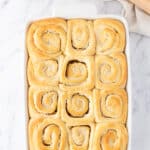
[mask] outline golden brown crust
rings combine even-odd
[[[127,98],[127,93],[122,89],[115,89],[110,90],[94,90],[94,110],[96,122],[101,122],[99,123],[108,122],[113,122],[122,123],[126,123],[127,115],[127,107],[128,103]]]
[[[29,128],[28,132],[29,138],[29,144],[30,150],[42,150],[40,149],[48,150],[52,150],[50,149],[56,150],[60,149],[61,150],[66,150],[68,149],[67,132],[65,125],[61,120],[57,119],[46,118],[42,117],[43,118],[39,118],[31,119],[29,122]]]
[[[100,123],[102,124],[97,124],[96,127],[94,137],[93,148],[91,149],[96,150],[113,150],[111,149],[118,150],[125,150],[127,149],[128,137],[127,131],[124,125],[115,123]]]
[[[96,84],[95,82],[96,88],[101,89],[108,89],[123,88],[125,87],[127,79],[127,64],[125,55],[122,53],[113,53],[113,54],[105,56],[103,55],[97,55],[95,59],[95,64],[96,70],[95,68],[96,76]]]
[[[127,94],[125,90],[127,78],[127,61],[124,53],[125,47],[126,37],[124,25],[119,20],[106,18],[93,20],[77,19],[66,20],[59,18],[52,18],[33,22],[28,28],[26,42],[29,57],[27,69],[27,76],[29,85],[28,94],[28,99],[29,119],[28,130],[29,146],[30,150],[103,150],[126,150],[127,148],[128,137],[126,127],[128,104]]]
[[[102,18],[104,19],[96,19],[94,22],[94,28],[96,36],[97,45],[96,46],[96,53],[99,54],[110,54],[114,52],[123,52],[125,49],[125,31],[124,25],[118,20],[114,19],[106,19]]]
[[[30,87],[29,90],[28,101],[29,113],[30,117],[34,118],[37,117],[44,116],[58,118],[60,117],[60,92],[58,88],[58,87],[39,88],[35,87]]]
[[[77,123],[81,123],[85,124],[93,121],[94,120],[94,116],[93,103],[94,102],[93,98],[92,93],[91,91],[79,90],[72,90],[65,92],[61,95],[61,116],[62,120],[68,123],[69,124],[74,124],[75,122]]]
[[[60,83],[60,88],[66,91],[67,90],[72,90],[77,89],[79,90],[84,88],[86,90],[92,89],[94,86],[95,75],[92,69],[94,69],[94,57],[90,56],[85,57],[83,56],[78,57],[70,56],[66,56],[64,59],[61,70],[60,78],[61,84]]]
[[[61,65],[61,61],[63,60],[63,56],[61,55],[62,56],[54,57],[49,58],[51,59],[45,60],[36,60],[36,61],[29,59],[28,64],[27,72],[29,84],[35,86],[57,86],[59,81],[59,77]]]
[[[36,25],[41,25],[50,24],[57,25],[64,29],[66,31],[67,31],[67,27],[66,24],[67,24],[65,19],[59,18],[50,18],[46,19],[43,19],[32,22]]]
[[[85,124],[81,124],[83,123],[78,124],[75,122],[76,123],[67,125],[68,136],[69,140],[69,149],[72,150],[92,150],[93,146],[92,144],[93,142],[95,128],[95,124],[93,123]]]
[[[66,30],[67,28],[66,21],[62,19],[57,18],[55,19],[50,19],[33,22],[29,27],[28,31],[27,32],[27,38],[26,43],[27,41],[27,47],[30,57],[35,57],[44,59],[48,59],[53,56],[57,56],[61,54],[65,49],[66,43]]]
[[[73,19],[68,21],[67,39],[67,41],[65,53],[66,55],[73,56],[90,55],[94,55],[95,51],[95,44],[96,44],[94,32],[92,21],[86,21],[82,19]]]

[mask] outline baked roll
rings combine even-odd
[[[94,27],[96,38],[97,43],[96,46],[96,53],[99,54],[110,54],[116,52],[123,52],[125,49],[126,38],[125,35],[125,30],[124,26],[119,20],[113,19],[106,19],[102,18],[104,19],[98,19],[94,21]]]
[[[74,123],[73,125],[67,125],[68,132],[69,144],[69,149],[72,150],[91,150],[93,149],[92,145],[94,136],[95,125],[93,123],[87,124],[78,124]]]
[[[58,118],[60,117],[60,92],[58,88],[58,87],[41,88],[37,87],[39,88],[34,87],[30,87],[29,90],[28,101],[29,113],[30,117],[34,118],[40,116],[44,116]]]
[[[127,131],[124,125],[115,123],[100,123],[102,124],[97,124],[96,127],[94,136],[93,147],[92,149],[95,150],[127,150],[128,136]]]
[[[92,21],[88,21],[81,19],[73,19],[68,21],[67,39],[67,41],[65,53],[67,55],[75,56],[88,55],[94,55],[95,51],[95,48],[96,44],[94,32],[93,25]]]
[[[48,19],[39,21],[32,22],[27,32],[27,37],[26,41],[27,43],[27,47],[30,57],[36,57],[44,59],[48,59],[53,56],[57,56],[61,54],[65,49],[66,43],[66,32],[67,28],[66,21],[62,19],[56,18],[52,19]]]
[[[94,120],[93,103],[94,102],[93,99],[92,93],[91,91],[75,90],[64,92],[63,93],[61,96],[61,116],[62,120],[70,124],[74,124],[74,122],[79,123],[86,123],[90,122]]]
[[[57,86],[59,81],[60,72],[61,66],[61,61],[63,60],[63,56],[62,55],[60,56],[51,58],[47,60],[40,60],[36,61],[29,59],[28,64],[27,73],[29,84],[35,86]]]
[[[64,59],[62,66],[61,64],[61,68],[60,81],[61,81],[60,88],[66,91],[67,90],[72,90],[77,89],[79,90],[84,88],[86,90],[92,89],[94,86],[94,80],[95,78],[93,68],[94,70],[94,57],[90,56],[85,57],[83,56],[78,57],[70,56],[66,56]]]
[[[95,59],[95,63],[96,69],[95,68],[96,76],[96,84],[95,82],[96,88],[101,89],[110,89],[121,88],[125,88],[126,83],[127,79],[127,69],[126,58],[124,54],[122,53],[113,53],[113,54],[105,56],[106,55],[97,55]]]
[[[29,146],[30,150],[64,150],[68,150],[67,132],[66,129],[65,125],[61,120],[57,119],[46,118],[42,117],[44,118],[39,118],[31,119],[29,122],[29,134],[28,132],[29,140]]]
[[[113,122],[122,123],[126,123],[127,115],[127,107],[128,103],[127,98],[127,94],[124,89],[114,89],[110,90],[94,90],[94,110],[96,122],[101,122],[99,123],[108,122]]]

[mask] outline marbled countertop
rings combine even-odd
[[[0,92],[0,150],[26,150],[25,147],[25,107],[23,86],[24,76],[24,66],[23,62],[24,58],[24,42],[25,30],[27,23],[31,18],[46,17],[50,16],[52,13],[52,5],[55,0],[0,0]],[[149,150],[150,144],[150,102],[150,38],[141,35],[130,33],[131,68],[132,78],[132,93],[133,91],[132,100],[132,150]],[[98,13],[105,13],[120,14],[122,7],[117,1],[113,2],[106,2],[103,4],[98,0],[91,1],[96,4],[96,6]]]

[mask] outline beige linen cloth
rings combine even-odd
[[[123,16],[127,19],[129,26],[129,30],[132,32],[134,32],[148,36],[150,36],[150,15],[145,12],[137,7],[133,4],[127,0],[118,0],[122,5],[124,9],[123,10]],[[112,1],[110,0],[103,0],[106,1]]]

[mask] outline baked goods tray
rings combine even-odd
[[[130,62],[130,58],[129,41],[129,35],[128,26],[126,21],[123,17],[115,15],[100,15],[94,14],[95,12],[93,8],[92,9],[94,13],[91,14],[87,13],[82,13],[84,14],[79,13],[75,13],[72,11],[71,10],[71,6],[70,9],[69,13],[68,13],[64,11],[64,13],[61,11],[56,11],[56,8],[53,12],[53,15],[48,17],[43,17],[35,18],[31,19],[32,22],[38,19],[49,18],[57,17],[65,19],[80,18],[90,20],[101,18],[109,18],[116,19],[120,21],[124,24],[126,36],[126,44],[124,53],[125,53],[127,58],[128,72],[128,77],[126,89],[128,96],[128,113],[127,122],[128,138],[128,149],[126,150],[131,150],[131,139],[132,133],[131,135],[131,130],[132,124],[131,126],[132,110],[131,112],[132,105],[131,94],[132,96],[131,85],[131,70],[130,66],[131,66]],[[25,110],[25,123],[24,121],[25,127],[25,134],[26,136],[24,140],[25,140],[26,145],[25,150],[29,150],[28,141],[28,122],[29,118],[28,113],[28,103],[27,105],[28,97],[28,89],[27,76],[26,72],[27,64],[28,59],[27,48],[25,48],[25,55],[24,64],[25,64],[24,89],[25,93],[24,91]],[[30,24],[30,20],[26,30],[26,32]],[[74,7],[73,5],[72,8]]]

